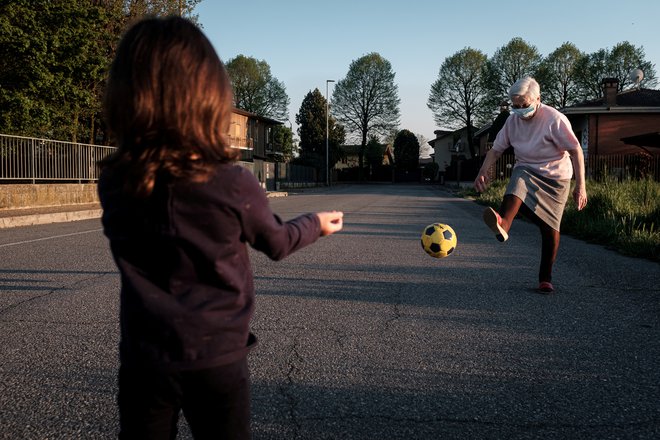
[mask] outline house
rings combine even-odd
[[[343,169],[359,167],[359,153],[362,145],[341,145],[340,148],[342,152],[342,159],[335,164],[334,168],[339,170]],[[382,152],[382,160],[380,165],[392,165],[394,161],[391,145],[380,145]],[[365,151],[363,158],[363,165],[367,166],[369,165],[366,152]]]
[[[342,152],[342,159],[335,164],[335,169],[342,169],[358,167],[359,165],[359,152],[362,145],[341,145],[340,148]]]
[[[660,147],[658,137],[660,130],[660,90],[636,88],[617,93],[619,81],[615,78],[606,78],[602,80],[603,92],[603,98],[587,101],[560,109],[568,118],[576,135],[580,141],[586,156],[595,155],[630,154],[639,153],[643,151],[655,155],[660,155]]]
[[[485,156],[490,148],[492,147],[492,141],[490,141],[490,134],[492,123],[488,123],[480,128],[473,136],[473,143],[477,146],[478,150],[478,156],[481,157]]]
[[[424,166],[430,163],[434,162],[434,160],[432,156],[428,157],[420,157],[419,160],[419,165],[423,167]]]
[[[359,153],[362,145],[341,145],[342,156],[341,160],[334,165],[334,173],[336,180],[349,181],[363,180],[376,181],[391,181],[392,177],[392,166],[394,163],[394,159],[391,145],[385,145],[379,144],[379,150],[377,153],[379,158],[378,163],[370,163],[369,156],[365,150],[363,160],[363,170],[359,169]]]
[[[477,148],[477,157],[484,157],[490,149],[498,133],[504,125],[510,114],[508,101],[502,101],[500,104],[500,109],[499,113],[492,123],[487,124],[482,127],[474,134],[473,139],[474,144]]]
[[[451,148],[453,145],[453,137],[451,136],[453,132],[449,130],[435,130],[434,133],[436,138],[428,141],[428,143],[433,149],[432,157],[439,167],[439,172],[444,172],[451,162]]]
[[[444,173],[450,165],[457,160],[464,160],[470,158],[470,153],[468,147],[468,138],[474,130],[468,131],[467,127],[455,131],[443,130],[434,130],[436,138],[428,142],[432,147],[434,151],[434,161],[438,164],[440,173]]]
[[[229,137],[232,147],[241,150],[240,164],[251,170],[266,190],[276,190],[276,175],[277,169],[275,161],[276,156],[281,155],[280,146],[273,144],[273,128],[283,124],[278,121],[236,108],[232,109]]]

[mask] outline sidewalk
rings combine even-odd
[[[100,218],[102,211],[99,203],[87,204],[56,206],[49,207],[12,209],[0,210],[0,229],[24,226],[80,220]]]
[[[81,204],[32,208],[0,209],[0,229],[43,224],[74,221],[100,218],[102,214],[100,203],[93,203],[89,204]],[[286,191],[268,192],[267,197],[281,197],[289,195]]]

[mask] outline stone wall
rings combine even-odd
[[[10,184],[0,185],[0,210],[5,209],[29,208],[83,204],[98,203],[97,184],[66,184]]]

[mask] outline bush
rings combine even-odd
[[[426,164],[425,164],[423,168],[423,177],[429,179],[433,181],[435,180],[438,174],[439,170],[439,165],[435,162],[431,162]]]

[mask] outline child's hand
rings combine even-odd
[[[316,214],[319,219],[321,227],[321,235],[326,236],[332,234],[341,230],[343,226],[343,212],[335,211],[330,212],[320,212]]]

